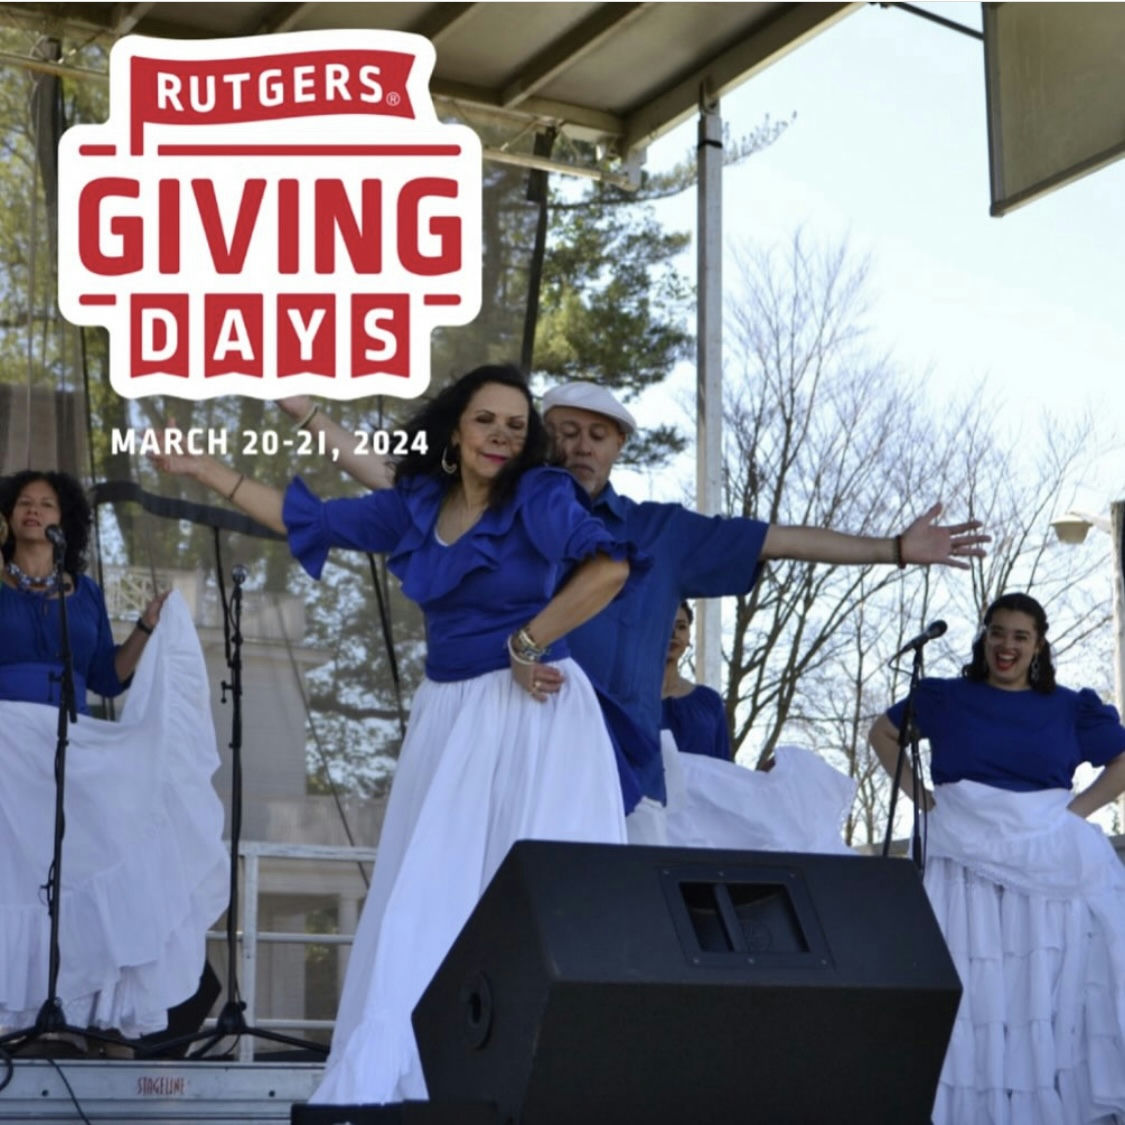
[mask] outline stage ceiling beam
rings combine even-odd
[[[664,92],[630,115],[620,148],[622,155],[643,148],[699,110],[701,95],[705,92],[707,98],[716,99],[863,5],[858,3],[786,5],[778,16],[763,26],[757,26],[740,40],[705,62]]]
[[[523,68],[520,74],[502,90],[499,100],[502,105],[509,107],[521,104],[557,76],[564,72],[607,40],[616,32],[643,14],[651,5],[647,3],[616,3],[602,6],[590,17],[553,42]]]

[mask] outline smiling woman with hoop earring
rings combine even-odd
[[[1026,594],[1010,592],[989,605],[960,679],[923,679],[915,695],[917,727],[930,746],[933,789],[923,795],[930,812],[924,884],[965,988],[942,1072],[933,1118],[936,1125],[1125,1122],[1125,870],[1101,829],[1084,818],[1125,791],[1125,733],[1116,710],[1090,690],[1074,691],[1057,685],[1043,606]],[[869,738],[882,763],[894,775],[904,700],[876,721]],[[1076,795],[1071,788],[1074,771],[1082,761],[1103,767],[1094,782]],[[913,779],[908,765],[901,786],[910,796]]]

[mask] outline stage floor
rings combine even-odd
[[[129,1123],[133,1125],[206,1122],[210,1125],[246,1125],[258,1122],[289,1122],[292,1102],[308,1100],[324,1069],[319,1063],[245,1063],[217,1062],[80,1060],[16,1059],[11,1080],[0,1093],[0,1122],[80,1122],[67,1082],[90,1122]]]

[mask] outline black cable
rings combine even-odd
[[[384,643],[390,669],[400,730],[400,738],[405,738],[406,730],[405,710],[403,705],[401,680],[393,640],[393,632],[387,603],[374,556],[369,553],[368,559],[375,591]]]
[[[213,539],[217,586],[222,616],[225,662],[229,669],[231,662],[231,636],[229,607],[226,593],[223,569],[221,544],[218,529],[213,527]]]
[[[979,40],[985,39],[983,33],[975,29],[919,7],[911,3],[897,2],[881,2],[877,5],[886,8],[899,8],[911,14],[935,23],[946,28]]]
[[[92,503],[97,504],[127,501],[137,503],[147,512],[165,518],[184,520],[201,525],[277,541],[284,541],[286,536],[267,527],[238,512],[202,503],[158,495],[148,492],[133,480],[102,481],[91,488]]]
[[[525,374],[530,374],[533,360],[535,336],[539,310],[541,282],[542,278],[549,221],[549,180],[547,171],[533,169],[528,173],[527,200],[537,204],[536,225],[532,253],[529,264],[527,297],[521,349],[521,366]],[[534,152],[535,156],[550,157],[558,131],[552,127],[536,134],[534,142]]]
[[[59,1076],[70,1097],[81,1120],[86,1125],[94,1125],[84,1112],[65,1074],[54,1058],[48,1058],[47,1060],[52,1065]]]

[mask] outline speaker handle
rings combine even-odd
[[[475,1050],[482,1049],[488,1040],[493,1020],[493,1002],[491,986],[487,976],[482,972],[477,972],[467,979],[460,989],[458,998],[463,1010],[465,1018],[464,1030],[468,1044]]]

